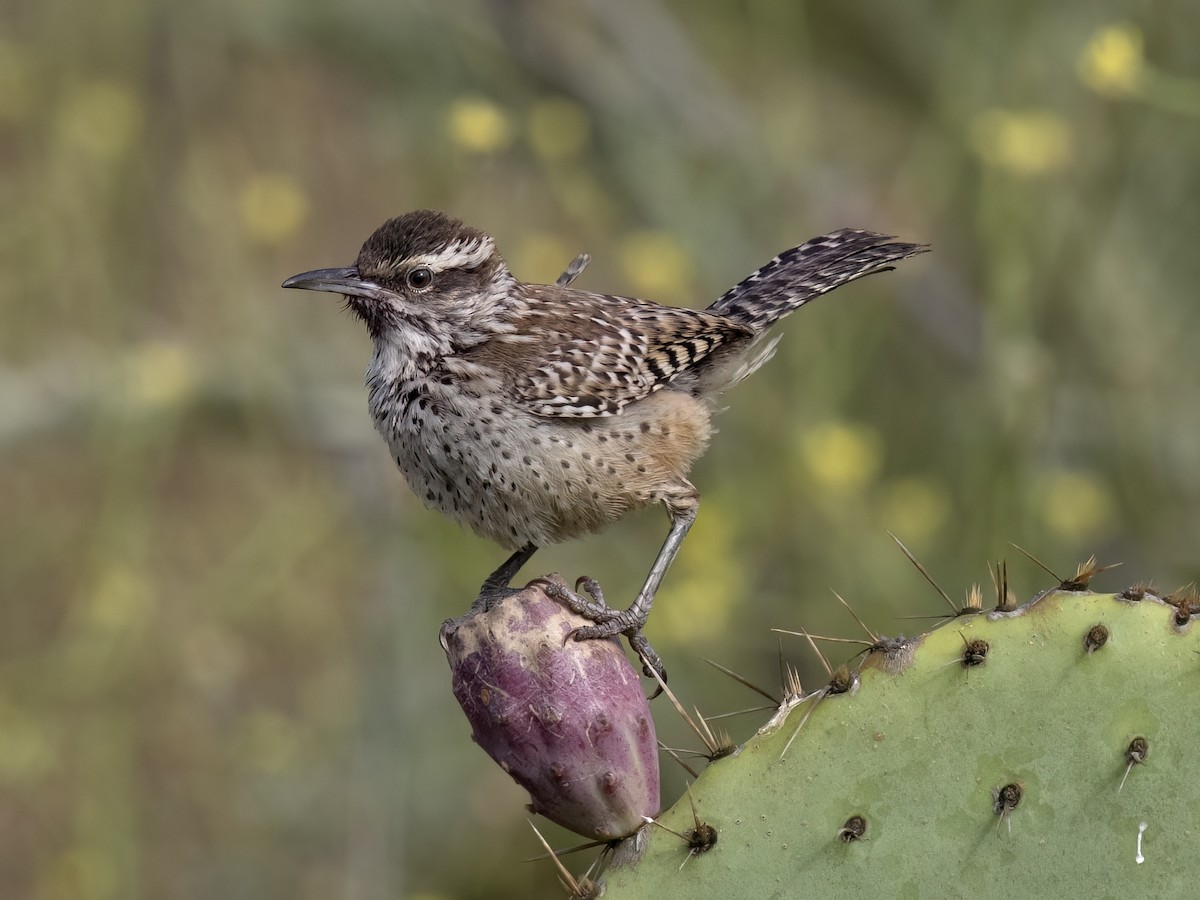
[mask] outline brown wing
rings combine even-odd
[[[627,298],[527,285],[529,333],[538,335],[539,351],[526,357],[528,364],[515,373],[510,387],[516,400],[536,415],[550,417],[602,417],[620,414],[624,407],[672,383],[723,344],[753,335],[750,329],[717,315],[681,308],[664,307]],[[556,291],[554,303],[543,302],[546,290]]]

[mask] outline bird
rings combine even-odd
[[[408,484],[421,501],[513,553],[484,583],[474,608],[489,606],[538,548],[600,531],[635,510],[661,503],[668,513],[670,528],[634,601],[624,609],[609,608],[598,581],[582,577],[572,591],[560,581],[537,579],[544,590],[592,623],[571,633],[577,641],[626,635],[648,675],[666,673],[643,631],[658,590],[699,511],[699,493],[687,475],[708,446],[720,396],[772,358],[778,339],[771,326],[815,297],[929,249],[866,230],[842,228],[783,251],[700,310],[668,306],[632,297],[584,291],[571,286],[589,259],[581,254],[554,285],[526,283],[514,276],[490,235],[438,210],[416,210],[388,220],[366,239],[353,266],[306,271],[284,280],[282,287],[341,294],[349,310],[365,324],[373,349],[366,376],[369,414]]]

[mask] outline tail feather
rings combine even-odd
[[[813,239],[780,254],[727,291],[708,308],[708,312],[724,316],[757,331],[762,331],[782,317],[816,297],[863,276],[892,269],[892,263],[928,251],[928,245],[893,242],[893,237],[862,230],[843,229]]]

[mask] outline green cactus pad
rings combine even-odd
[[[608,871],[606,898],[686,898],[1037,897],[1194,897],[1200,890],[1200,781],[1194,776],[1200,742],[1200,629],[1183,613],[1149,593],[1134,602],[1115,595],[1054,591],[1012,611],[957,617],[899,650],[871,652],[863,661],[849,693],[811,696],[784,709],[734,756],[712,764],[689,790],[700,820],[718,830],[716,844],[693,855],[684,840],[656,826],[648,829],[645,853],[637,863]],[[686,796],[658,821],[685,836],[696,824]]]

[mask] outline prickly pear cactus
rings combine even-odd
[[[1200,894],[1200,779],[1195,777],[1200,741],[1200,641],[1191,606],[1135,589],[1117,596],[1056,590],[1013,610],[960,616],[917,640],[874,648],[836,694],[827,689],[790,702],[734,755],[714,762],[660,821],[642,834],[646,849],[639,861],[604,873],[607,898],[950,897],[1182,897]],[[700,838],[698,823],[715,829],[715,841]]]

